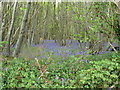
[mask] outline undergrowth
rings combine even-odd
[[[116,86],[120,88],[119,83],[120,85],[120,73],[119,75],[120,69],[120,54],[112,53],[105,53],[107,54],[95,55],[90,55],[86,56],[82,55],[74,56],[75,55],[63,59],[59,57],[60,58],[55,57],[57,58],[50,57],[46,59],[40,59],[36,58],[32,59],[28,59],[20,57],[21,58],[13,58],[1,57],[2,59],[2,87],[5,88],[19,88],[23,87],[28,88],[64,88],[107,88],[112,86],[116,87]]]

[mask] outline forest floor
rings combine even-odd
[[[79,43],[75,42],[70,44],[68,42],[66,46],[60,46],[52,41],[54,40],[48,41],[47,40],[42,44],[37,45],[33,45],[30,47],[24,47],[22,48],[21,57],[17,58],[12,58],[2,57],[2,76],[3,81],[2,84],[3,88],[15,88],[13,87],[20,88],[22,87],[27,88],[107,88],[112,86],[113,87],[119,87],[120,81],[119,76],[120,78],[120,53],[108,52],[103,51],[98,55],[93,55],[87,54],[85,50],[80,50]],[[105,46],[107,45],[102,45]]]
[[[87,50],[83,49],[85,48],[85,43],[80,44],[82,45],[82,48],[81,48],[79,43],[75,40],[72,40],[72,44],[70,40],[69,39],[66,43],[66,46],[61,46],[58,44],[54,42],[56,41],[52,40],[44,40],[44,43],[36,45],[32,45],[32,47],[23,47],[22,51],[20,55],[26,58],[35,58],[35,57],[39,59],[49,59],[47,58],[52,57],[54,58],[59,57],[63,59],[67,57],[73,56],[74,54],[74,56],[83,55],[92,55],[87,53]],[[110,53],[110,51],[104,51],[107,49],[108,45],[108,43],[104,43],[103,45],[102,43],[103,50],[99,52],[99,54]],[[87,48],[89,44],[86,44],[86,46]],[[115,45],[114,43],[113,45]]]

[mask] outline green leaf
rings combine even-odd
[[[9,42],[5,41],[1,41],[3,42],[0,42],[2,44],[7,44]]]
[[[76,56],[72,55],[71,58],[74,58]]]
[[[26,8],[20,8],[20,10],[26,10]]]
[[[0,47],[3,47],[3,45],[0,45]]]

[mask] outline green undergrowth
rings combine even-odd
[[[120,85],[120,73],[119,75],[120,69],[120,54],[112,53],[109,53],[105,54],[98,55],[82,56],[73,56],[66,58],[63,61],[62,58],[58,58],[54,59],[50,57],[46,60],[42,59],[36,59],[38,58],[32,59],[16,58],[12,58],[2,57],[2,81],[3,79],[2,86],[4,88],[15,88],[13,87],[20,88],[22,87],[27,88],[107,88],[113,86],[115,87],[116,86],[120,88],[119,83]],[[88,62],[89,63],[85,63],[86,59]]]

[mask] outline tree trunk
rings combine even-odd
[[[25,31],[25,27],[28,17],[28,15],[30,8],[31,3],[29,2],[28,1],[26,8],[22,22],[21,26],[20,31],[19,37],[14,51],[13,54],[14,57],[19,55],[22,44],[23,40],[24,33]]]
[[[120,29],[120,0],[118,3],[118,17],[119,27],[119,31]],[[118,42],[118,46],[120,46],[120,39]],[[120,30],[119,32],[119,39],[120,37]]]
[[[9,56],[10,54],[10,44],[12,33],[13,28],[15,19],[15,14],[16,10],[17,2],[15,2],[13,10],[11,23],[8,31],[7,38],[8,44],[6,44],[6,55]]]
[[[1,28],[2,22],[2,2],[0,2],[0,26]],[[1,76],[2,76],[0,72],[0,88],[1,87],[2,87],[2,77]],[[2,30],[0,29],[0,43],[2,40]],[[0,61],[0,71],[2,70],[2,62]],[[2,59],[0,55],[0,60],[1,60]],[[0,47],[0,51],[1,53],[1,49]],[[0,89],[3,89],[1,88]]]
[[[2,30],[3,25],[2,18],[2,2],[0,2],[0,43],[2,40],[2,33],[3,31],[2,32],[3,28]]]
[[[34,21],[36,21],[35,16],[36,16],[36,12],[37,12],[35,8],[34,13],[32,19],[32,25],[31,30],[28,31],[28,45],[29,47],[32,43],[33,41],[32,37],[33,39],[33,35],[35,30],[34,31],[36,22]]]
[[[46,37],[45,36],[47,28],[46,29],[47,23],[48,14],[49,8],[49,3],[48,1],[45,14],[44,19],[43,28],[42,39],[44,40]],[[42,42],[43,42],[43,41],[42,40]]]

